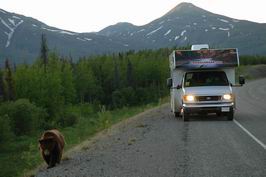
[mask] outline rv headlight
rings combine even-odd
[[[191,102],[195,101],[195,96],[191,95],[185,95],[184,97],[184,101]]]
[[[224,100],[232,100],[232,95],[230,94],[224,94],[223,97]]]

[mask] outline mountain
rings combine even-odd
[[[190,44],[207,43],[213,47],[234,47],[238,48],[241,55],[246,54],[250,54],[266,55],[266,24],[261,24],[243,20],[239,20],[209,12],[190,3],[181,3],[167,13],[163,16],[143,26],[138,26],[128,23],[119,23],[107,27],[96,33],[78,33],[51,27],[35,19],[12,13],[0,9],[0,62],[7,58],[11,58],[17,63],[27,62],[31,63],[39,54],[41,33],[45,33],[47,38],[49,48],[56,51],[64,56],[71,56],[76,59],[79,57],[106,53],[110,53],[129,50],[154,49],[164,47],[182,46]]]
[[[119,24],[107,27],[98,33],[107,36],[122,40],[133,48],[155,48],[177,46],[182,46],[190,44],[206,43],[214,47],[234,47],[239,48],[240,54],[255,54],[266,55],[266,24],[261,24],[243,20],[239,20],[212,13],[198,7],[197,7],[190,3],[181,3],[166,14],[160,18],[153,21],[146,25],[137,27],[138,26],[127,25],[127,26]],[[138,44],[135,44],[137,40]]]
[[[71,56],[76,59],[83,56],[94,55],[106,53],[110,53],[127,50],[127,46],[126,46],[118,39],[115,40],[111,37],[107,37],[103,35],[96,33],[77,33],[52,27],[49,26],[35,19],[12,13],[0,9],[0,64],[7,58],[12,59],[17,63],[24,63],[22,62],[31,63],[39,54],[40,48],[41,34],[44,33],[47,39],[49,49],[53,51],[54,50],[64,56]]]

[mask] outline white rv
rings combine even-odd
[[[188,121],[191,114],[201,114],[206,115],[209,113],[216,113],[218,117],[219,115],[227,116],[228,120],[233,120],[236,103],[235,95],[232,88],[233,86],[241,86],[245,83],[245,79],[241,76],[239,79],[239,84],[236,85],[235,78],[235,68],[239,66],[239,58],[237,49],[209,49],[208,45],[193,45],[191,50],[177,50],[173,51],[169,58],[171,78],[167,79],[167,84],[170,89],[171,105],[171,110],[176,117],[181,116],[184,121]]]

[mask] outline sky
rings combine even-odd
[[[96,32],[108,26],[121,22],[128,22],[140,26],[148,23],[162,16],[181,2],[190,2],[197,6],[209,11],[219,14],[238,19],[243,19],[261,23],[266,23],[266,15],[265,10],[266,4],[266,0],[185,0],[44,0],[0,0],[0,8],[10,12],[16,13],[35,18],[47,24],[47,25],[63,29],[78,32]]]

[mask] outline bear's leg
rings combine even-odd
[[[52,155],[51,153],[50,157],[49,162],[47,169],[54,167],[56,163],[56,158],[53,153]]]
[[[46,161],[47,165],[49,165],[50,159],[50,155],[46,156],[48,155],[43,155],[44,160]]]
[[[61,157],[60,154],[60,149],[58,145],[57,145],[54,150],[54,152],[53,152],[56,158],[56,163],[60,164]]]

